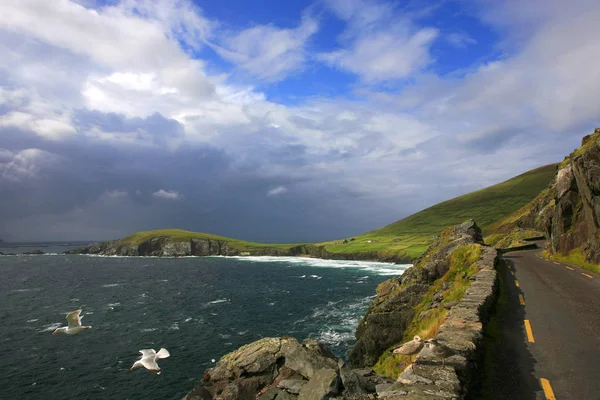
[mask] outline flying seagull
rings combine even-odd
[[[92,328],[91,326],[81,326],[81,308],[71,312],[67,314],[66,318],[68,322],[68,326],[64,327],[60,327],[53,331],[53,334],[61,333],[65,333],[71,335],[76,334],[84,330]]]
[[[411,364],[414,373],[414,363],[412,359],[412,356],[420,352],[420,350],[424,347],[424,343],[419,336],[414,336],[413,340],[405,343],[393,349],[392,352],[395,354],[399,354],[411,356]]]
[[[442,359],[442,364],[441,368],[444,368],[445,364],[445,359],[452,356],[456,354],[456,352],[450,348],[443,344],[432,338],[426,341],[426,342],[434,355],[435,356]]]
[[[137,368],[143,367],[153,372],[160,374],[161,370],[157,363],[157,360],[162,359],[169,358],[170,354],[166,349],[162,348],[157,352],[153,349],[143,349],[138,352],[142,354],[140,359],[135,362],[130,369],[132,371]]]

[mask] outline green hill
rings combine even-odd
[[[439,203],[379,229],[361,235],[355,236],[353,240],[345,244],[338,241],[323,243],[328,251],[334,253],[350,253],[368,251],[377,251],[381,258],[403,252],[412,257],[419,257],[440,232],[450,226],[458,224],[468,219],[474,219],[483,230],[515,211],[529,202],[545,188],[556,173],[557,164],[551,164],[531,170],[506,181],[462,196]]]

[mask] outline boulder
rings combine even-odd
[[[312,377],[305,386],[303,386],[299,393],[298,400],[321,400],[328,399],[339,392],[339,387],[340,379],[335,369],[329,368],[324,368],[315,371]]]
[[[281,338],[265,338],[244,346],[222,357],[213,369],[208,370],[205,374],[205,379],[201,386],[215,398],[243,400],[253,400],[258,396],[268,395],[272,391],[277,391],[277,399],[284,398],[282,392],[288,393],[301,392],[308,383],[302,383],[308,379],[312,380],[317,371],[332,370],[336,373],[338,360],[321,344],[313,340],[308,339],[301,343],[290,337]],[[322,383],[324,379],[324,373],[320,372],[318,381]]]

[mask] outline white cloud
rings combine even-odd
[[[477,44],[477,41],[469,35],[463,32],[455,32],[449,34],[445,36],[445,39],[453,46],[457,48],[464,48],[470,45]]]
[[[436,29],[426,28],[420,30],[413,34],[406,32],[378,32],[360,37],[353,44],[351,48],[321,55],[322,59],[332,65],[359,75],[366,82],[377,82],[389,80],[406,78],[419,71],[431,63],[430,48],[439,33]]]
[[[265,81],[273,82],[281,80],[302,68],[306,60],[306,44],[310,37],[318,31],[318,24],[316,20],[306,14],[298,27],[293,29],[281,28],[271,25],[260,25],[244,30],[224,39],[222,46],[212,45],[221,57],[235,64],[253,76]]]
[[[36,148],[28,148],[15,153],[3,149],[0,153],[0,178],[14,182],[22,182],[26,180],[40,178],[47,168],[59,162],[59,157],[56,155],[47,151]]]
[[[272,189],[271,189],[267,192],[267,196],[278,196],[287,192],[289,190],[283,186],[279,186]]]
[[[397,11],[391,3],[361,0],[327,0],[327,4],[338,17],[346,22],[346,30],[338,37],[344,47],[339,50],[320,54],[319,58],[331,66],[356,74],[364,82],[373,84],[393,80],[405,79],[427,67],[433,60],[429,50],[439,34],[437,29],[430,27],[418,27],[410,20],[409,15]]]
[[[166,190],[160,189],[152,194],[154,197],[167,200],[179,200],[183,198],[183,197],[179,192],[172,190]]]

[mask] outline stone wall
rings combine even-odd
[[[465,295],[451,310],[440,328],[436,337],[439,342],[454,350],[457,354],[447,359],[444,368],[440,368],[442,361],[434,358],[427,346],[417,355],[414,369],[409,365],[395,383],[377,385],[378,399],[397,400],[451,399],[463,399],[478,380],[483,360],[483,328],[495,299],[497,280],[497,274],[495,268],[498,258],[497,250],[486,246],[478,265],[479,271]]]

